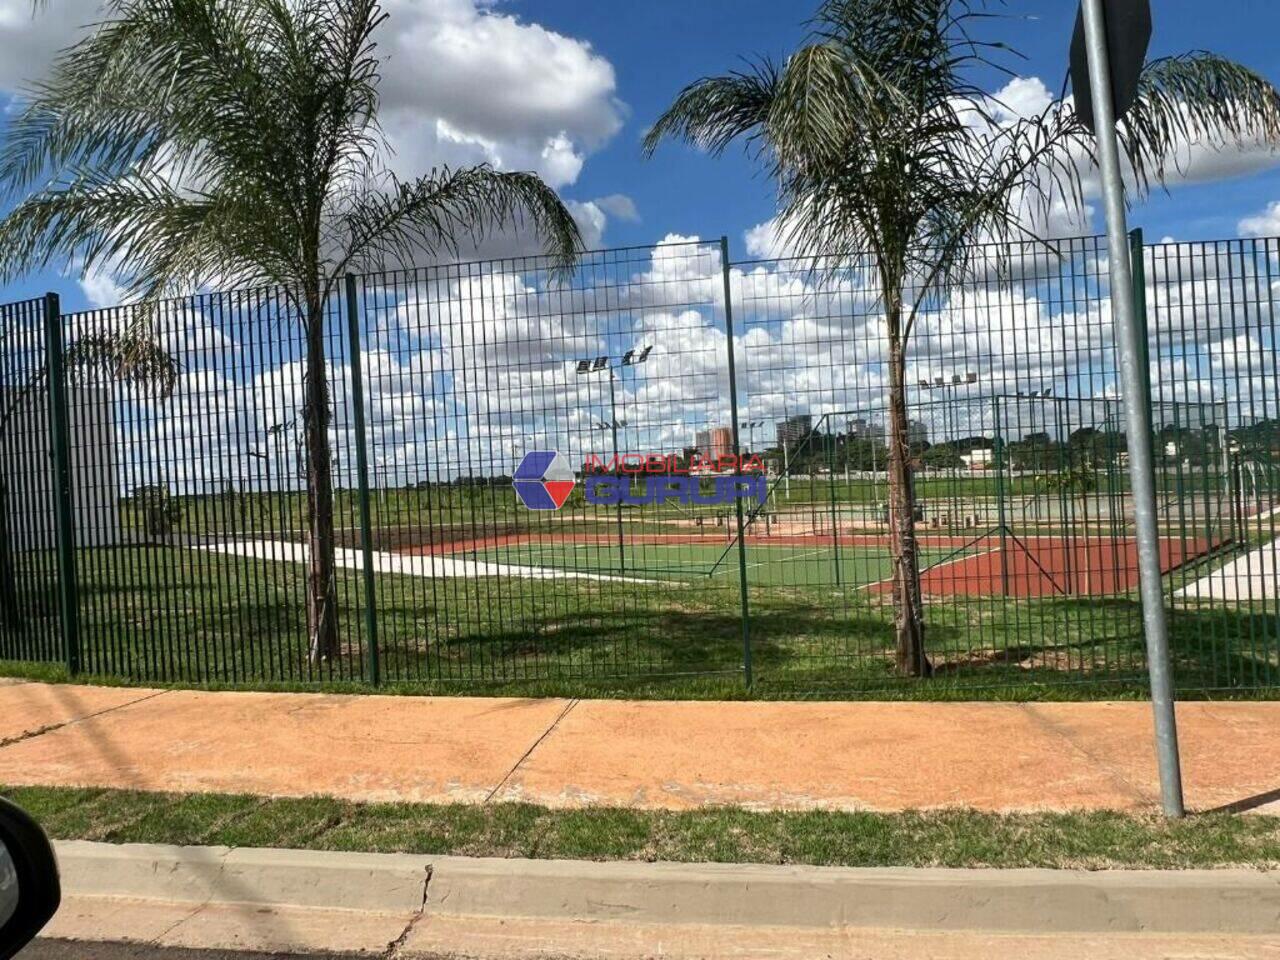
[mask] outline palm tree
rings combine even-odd
[[[1054,201],[1082,205],[1083,177],[1095,163],[1095,142],[1066,101],[1058,99],[1031,115],[1008,120],[1012,111],[978,86],[975,78],[999,68],[1006,45],[980,38],[972,30],[992,19],[984,6],[964,0],[826,0],[817,10],[807,42],[780,64],[765,59],[731,74],[701,79],[684,88],[646,136],[645,149],[650,153],[666,138],[682,139],[717,155],[735,142],[742,142],[776,184],[781,239],[819,264],[863,267],[881,304],[888,355],[890,527],[893,552],[896,664],[901,675],[927,675],[932,671],[925,648],[906,405],[906,364],[911,333],[921,309],[980,268],[980,241],[1034,240]],[[1121,145],[1132,167],[1136,195],[1163,180],[1179,145],[1194,138],[1214,145],[1257,136],[1280,141],[1280,95],[1259,75],[1210,53],[1196,53],[1150,61],[1143,70],[1138,101],[1120,123]]]
[[[500,227],[528,225],[561,267],[569,268],[581,243],[576,223],[555,192],[532,173],[497,171],[486,166],[435,170],[404,182],[385,169],[386,148],[378,124],[379,63],[374,36],[386,18],[377,0],[106,0],[108,19],[58,57],[50,77],[36,86],[24,111],[11,122],[0,156],[0,190],[25,197],[0,224],[0,278],[59,259],[121,272],[129,292],[145,301],[212,282],[281,287],[306,341],[303,399],[309,534],[308,625],[313,660],[338,654],[330,440],[330,397],[324,337],[325,302],[347,271],[457,253],[459,243]]]

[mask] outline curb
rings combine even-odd
[[[57,841],[65,895],[188,902],[313,907],[392,913],[425,911],[427,916],[558,919],[562,920],[810,928],[873,927],[923,931],[969,930],[1036,933],[1179,933],[1274,934],[1280,927],[1280,873],[1269,871],[1106,871],[922,869],[867,869],[796,866],[516,860],[399,854],[379,854]]]

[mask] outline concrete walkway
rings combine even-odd
[[[1274,599],[1280,591],[1280,541],[1272,541],[1230,561],[1177,591],[1177,597],[1239,602]]]
[[[559,569],[488,562],[433,555],[417,555],[372,551],[372,559],[374,572],[420,577],[445,578],[470,578],[496,576],[521,577],[533,579],[583,579],[587,580],[644,583],[653,582],[638,578]],[[221,554],[301,564],[307,563],[309,549],[306,544],[275,540],[245,540],[198,545],[195,549]],[[335,551],[335,562],[339,568],[363,570],[363,552],[357,549],[340,548]]]
[[[495,802],[521,800],[562,807],[602,804],[675,809],[730,803],[756,809],[899,809],[960,806],[997,811],[1076,809],[1155,810],[1158,796],[1148,704],[646,702],[360,696],[147,690],[16,682],[0,684],[0,783],[249,793],[276,796],[335,795],[363,801]],[[1200,810],[1224,807],[1280,813],[1280,703],[1190,703],[1178,707],[1188,804]]]

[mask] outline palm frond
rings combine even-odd
[[[58,58],[48,79],[36,85],[0,148],[0,194],[20,201],[0,223],[0,277],[67,257],[84,268],[118,267],[131,293],[146,298],[216,282],[271,284],[313,296],[351,263],[394,254],[401,265],[506,225],[528,226],[560,264],[567,264],[582,242],[570,213],[553,191],[531,174],[501,173],[488,169],[442,171],[403,185],[382,170],[388,150],[378,125],[380,62],[375,36],[387,17],[377,0],[107,0],[103,22]]]
[[[533,173],[495,171],[486,165],[452,170],[445,167],[407,184],[391,180],[388,187],[369,190],[354,202],[343,218],[348,255],[339,268],[339,273],[354,263],[382,263],[389,259],[403,266],[424,255],[457,254],[460,240],[480,241],[490,231],[507,225],[530,226],[560,273],[571,269],[583,244],[578,225],[558,194]]]
[[[645,155],[652,155],[664,139],[677,139],[692,143],[714,155],[723,152],[735,139],[755,132],[767,118],[775,99],[779,76],[775,66],[766,60],[751,66],[748,70],[717,77],[703,78],[684,88],[673,103],[646,133],[644,144]]]
[[[150,390],[160,399],[167,399],[174,390],[180,370],[179,362],[153,337],[151,324],[135,317],[126,330],[119,332],[97,332],[84,335],[70,345],[66,355],[67,366],[74,372],[91,374],[96,373],[114,381],[126,383]]]
[[[1184,162],[1183,148],[1197,142],[1219,149],[1234,143],[1257,142],[1280,145],[1280,95],[1270,82],[1250,69],[1209,52],[1193,52],[1150,62],[1141,71],[1137,101],[1118,124],[1120,142],[1133,170],[1140,192],[1148,190],[1153,182],[1161,183]]]

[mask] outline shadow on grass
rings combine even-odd
[[[601,680],[616,689],[650,690],[657,679],[672,678],[670,696],[701,674],[730,686],[744,680],[744,642],[749,641],[754,677],[760,688],[831,692],[868,690],[923,691],[949,685],[1009,688],[1123,684],[1140,692],[1146,681],[1140,604],[1129,598],[970,599],[927,606],[927,645],[939,675],[930,684],[893,677],[891,612],[884,600],[852,589],[824,587],[751,587],[747,641],[736,583],[617,584],[591,581],[506,579],[440,580],[385,576],[378,581],[379,654],[385,683],[455,684],[459,693],[473,685],[548,681],[585,693]],[[81,563],[80,622],[86,671],[140,681],[241,684],[363,682],[368,676],[360,579],[346,570],[338,578],[344,653],[330,662],[309,663],[301,567],[167,548],[137,547],[98,552]],[[1246,690],[1280,683],[1280,623],[1272,609],[1180,606],[1170,610],[1170,641],[1179,688]],[[25,600],[29,614],[23,628],[33,637],[56,629],[56,604],[46,582]],[[0,647],[8,659],[49,660],[57,657],[33,657],[11,636]]]

